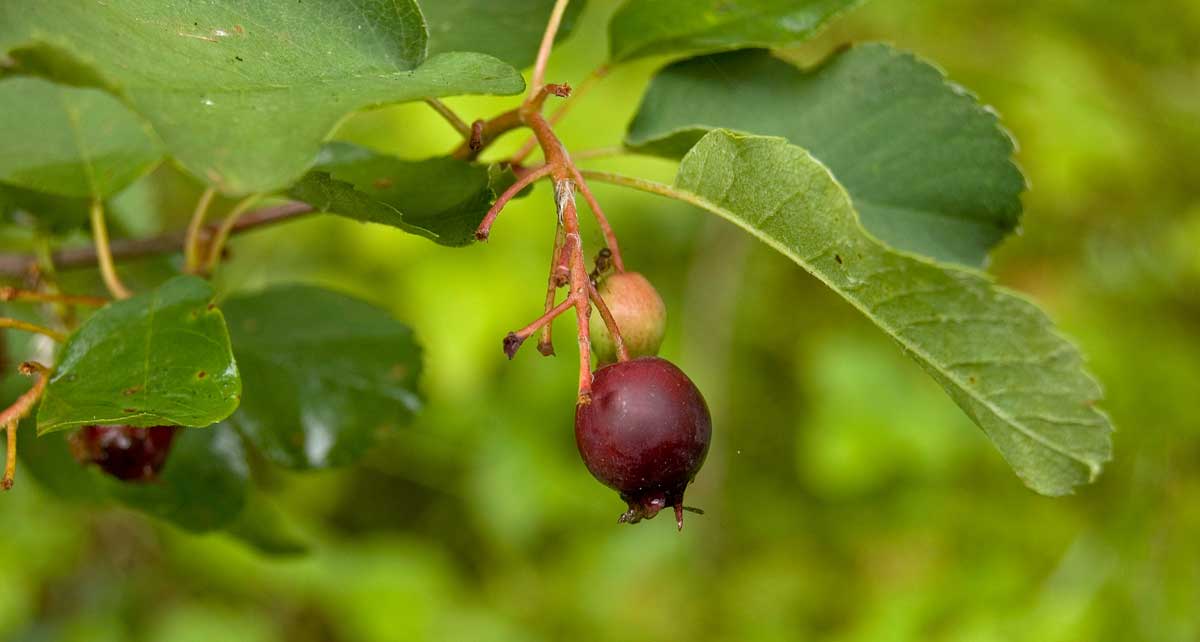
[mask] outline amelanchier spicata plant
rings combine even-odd
[[[376,439],[420,410],[421,351],[407,327],[367,301],[302,284],[217,294],[210,283],[232,235],[321,212],[394,227],[452,248],[487,240],[505,205],[545,182],[557,229],[540,317],[502,339],[509,358],[534,335],[539,353],[552,356],[551,320],[573,314],[579,367],[575,433],[585,466],[628,504],[620,520],[635,523],[670,507],[682,528],[684,492],[707,456],[713,426],[703,395],[678,366],[656,356],[668,313],[648,274],[638,273],[623,260],[617,232],[588,184],[600,181],[683,201],[728,220],[792,260],[844,298],[920,364],[989,437],[1025,484],[1040,494],[1061,495],[1095,479],[1110,456],[1110,422],[1095,406],[1102,395],[1075,348],[1030,300],[997,286],[980,270],[989,251],[1017,227],[1025,181],[1012,159],[1014,145],[995,114],[925,61],[884,44],[849,45],[811,67],[800,67],[778,52],[803,42],[856,0],[627,0],[610,19],[608,58],[582,80],[544,77],[553,46],[583,16],[583,0],[277,0],[192,2],[188,0],[5,0],[0,8],[0,231],[16,250],[1,255],[5,368],[28,377],[5,376],[6,489],[13,484],[20,424],[31,423],[19,453],[24,467],[56,493],[83,500],[123,502],[192,530],[227,529],[270,551],[293,545],[272,532],[271,505],[251,482],[251,468],[317,469],[354,463]],[[422,100],[459,132],[462,141],[442,157],[407,161],[327,138],[346,115],[363,108]],[[554,127],[611,68],[651,57],[662,60],[620,145],[573,154]],[[110,206],[166,159],[203,188],[186,228],[156,236],[108,238]],[[671,185],[583,168],[586,160],[618,154],[649,154],[679,162]],[[523,95],[508,112],[477,120],[463,119],[438,98],[466,94]],[[179,254],[171,275],[132,284],[124,259]],[[97,266],[109,296],[65,292],[64,271]],[[500,135],[520,128],[532,135],[512,157],[497,157],[489,148]],[[604,246],[585,247],[581,204],[597,222]],[[218,196],[234,199],[221,220],[208,222]],[[519,69],[530,66],[528,89]]]

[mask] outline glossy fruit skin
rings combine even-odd
[[[147,482],[156,478],[164,466],[178,426],[159,426],[140,428],[124,425],[85,425],[71,437],[71,452],[81,464],[95,464],[106,473],[120,480],[132,482]]]
[[[663,358],[643,357],[599,368],[594,374],[591,403],[577,405],[575,430],[578,449],[587,468],[599,481],[618,491],[630,508],[619,521],[632,523],[651,518],[668,505],[674,507],[678,524],[682,528],[683,494],[705,461],[711,439],[711,418],[706,402],[692,381],[677,367]]]
[[[655,288],[642,274],[634,272],[623,272],[610,275],[598,283],[597,290],[611,312],[631,358],[656,355],[663,341],[666,325],[666,306]],[[615,344],[599,313],[592,313],[590,323],[593,350],[600,364],[614,363],[617,358]]]

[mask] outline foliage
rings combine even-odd
[[[677,539],[659,522],[619,530],[606,525],[617,508],[580,467],[568,430],[575,364],[569,324],[555,325],[563,358],[502,363],[497,338],[539,304],[552,225],[546,188],[510,205],[492,242],[469,248],[475,227],[513,178],[501,162],[521,140],[502,139],[476,162],[446,155],[463,140],[418,103],[359,114],[361,108],[442,95],[518,92],[552,2],[514,2],[501,39],[453,25],[496,4],[454,0],[417,14],[391,10],[416,3],[208,4],[187,21],[173,2],[0,5],[0,118],[0,207],[7,258],[45,246],[65,257],[89,245],[79,232],[90,199],[105,199],[116,248],[143,241],[129,230],[173,228],[204,187],[217,188],[216,213],[250,192],[299,200],[329,214],[234,238],[208,289],[171,255],[117,266],[139,296],[92,311],[6,301],[3,316],[48,323],[74,315],[79,329],[55,354],[51,342],[6,330],[8,369],[24,358],[56,364],[56,379],[39,412],[65,428],[82,400],[122,412],[126,379],[161,372],[164,391],[138,403],[190,396],[200,361],[152,364],[140,359],[234,352],[241,401],[169,418],[188,427],[157,486],[124,485],[70,459],[65,431],[36,437],[32,418],[23,422],[18,486],[0,500],[8,545],[21,553],[0,596],[0,636],[73,638],[104,630],[114,639],[304,639],[551,639],[563,636],[622,639],[1190,639],[1197,584],[1187,543],[1197,529],[1190,394],[1196,371],[1196,209],[1187,175],[1200,143],[1180,73],[1195,61],[1193,19],[1056,2],[999,11],[992,2],[872,5],[820,27],[849,3],[699,3],[655,33],[643,29],[657,3],[594,1],[567,14],[574,33],[558,47],[547,80],[577,80],[605,59],[613,70],[557,129],[570,147],[618,142],[655,157],[596,161],[594,167],[655,180],[645,185],[691,205],[596,185],[629,262],[653,278],[671,310],[665,354],[683,364],[713,405],[715,444],[688,501],[708,509]],[[1116,458],[1088,488],[1113,449],[1096,383],[1050,317],[1075,336],[1111,396]],[[113,129],[82,127],[97,139],[77,147],[52,123],[105,113]],[[63,291],[103,293],[94,269],[60,272]],[[155,339],[213,300],[201,334]],[[471,116],[514,106],[513,99],[465,98],[448,102]],[[182,286],[188,302],[159,320],[154,293]],[[287,59],[254,75],[235,59],[267,54]],[[377,11],[371,37],[357,35],[355,9]],[[73,606],[33,600],[69,587],[82,597]],[[28,379],[4,375],[5,403],[28,388]],[[113,582],[118,555],[132,556],[128,582]],[[690,19],[712,9],[720,27],[698,31]],[[1021,489],[1002,462],[1037,492],[1080,496],[1048,500]],[[137,338],[168,341],[172,350],[137,350]],[[83,365],[87,392],[62,386]],[[186,102],[222,98],[220,115]],[[701,221],[698,205],[765,241],[719,221]],[[1018,152],[986,99],[1025,146]],[[115,503],[162,520],[100,508]],[[190,535],[218,529],[241,541]],[[836,48],[866,38],[897,43]],[[301,564],[270,559],[310,551]],[[759,21],[726,15],[754,7]]]

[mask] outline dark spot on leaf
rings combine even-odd
[[[131,396],[135,394],[141,390],[141,386],[134,386],[126,389],[122,391],[122,394],[126,396]]]
[[[207,376],[206,372],[202,370],[197,373],[197,378],[199,379],[203,379]]]
[[[206,309],[211,311],[212,310],[216,308],[215,303],[209,303],[206,308]]]
[[[243,26],[239,24],[235,24],[234,27],[235,32],[241,35],[245,33]]]
[[[976,376],[972,375],[968,377],[968,382],[973,385],[977,383],[977,379]]]
[[[390,377],[395,380],[400,380],[406,377],[408,373],[408,368],[404,364],[398,363],[393,365],[389,373]]]
[[[373,186],[377,189],[383,190],[391,187],[395,184],[392,180],[385,177],[382,177],[377,179],[373,182]]]
[[[836,263],[840,265],[844,264],[843,263],[843,260],[840,254],[835,254],[834,257]]]
[[[239,62],[243,62],[244,61],[242,57],[238,56],[234,56],[235,60]]]
[[[128,413],[135,413],[139,412],[138,409],[134,408],[123,408],[123,412]]]

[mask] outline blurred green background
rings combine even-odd
[[[1001,282],[1032,295],[1079,342],[1107,391],[1106,408],[1116,422],[1115,459],[1098,482],[1071,497],[1050,500],[1025,489],[982,435],[919,368],[841,300],[782,257],[707,214],[656,197],[598,186],[631,265],[655,281],[671,311],[665,356],[682,365],[704,391],[715,415],[714,446],[688,500],[708,511],[677,534],[669,518],[619,528],[620,500],[589,477],[575,450],[572,426],[576,364],[568,349],[571,320],[559,321],[560,359],[542,359],[531,349],[507,363],[499,339],[539,313],[553,227],[546,186],[507,210],[488,244],[454,251],[390,229],[325,217],[238,237],[218,283],[222,294],[299,280],[337,287],[385,306],[415,328],[427,351],[426,411],[352,470],[271,479],[273,493],[314,549],[306,558],[269,559],[224,535],[194,536],[126,510],[69,506],[24,477],[0,502],[0,641],[500,640],[1195,641],[1200,637],[1200,188],[1200,5],[1193,0],[1130,3],[1054,0],[1023,4],[993,0],[880,0],[846,16],[795,56],[814,61],[845,41],[885,40],[928,57],[998,110],[1022,146],[1018,158],[1031,181],[1021,235],[1004,243],[991,268]],[[617,143],[649,75],[663,62],[651,60],[618,70],[593,92],[559,130],[575,150]],[[337,137],[413,158],[442,153],[454,144],[453,131],[419,103],[349,118]],[[576,34],[556,52],[547,79],[577,82],[605,56],[604,26],[615,1],[591,0]],[[190,187],[163,169],[123,197],[125,229],[140,235],[181,226],[184,208],[167,221],[136,217],[147,205],[188,202]],[[621,158],[589,164],[668,181],[673,166],[660,160]],[[515,99],[449,99],[469,119],[511,106]],[[510,134],[495,155],[517,148],[523,137]]]

